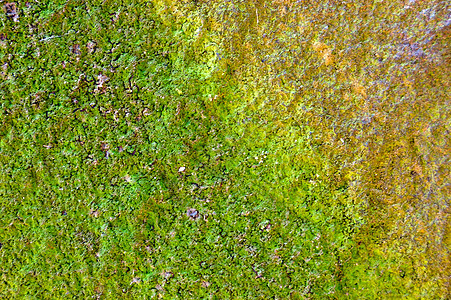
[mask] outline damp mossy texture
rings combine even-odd
[[[150,298],[179,299],[444,299],[449,297],[449,247],[451,240],[448,222],[450,187],[450,5],[448,1],[422,1],[194,0],[63,0],[46,1],[1,1],[0,20],[0,299],[146,299]]]

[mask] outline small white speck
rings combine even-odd
[[[182,166],[182,168],[181,166],[178,170],[178,172],[184,172],[186,168]]]

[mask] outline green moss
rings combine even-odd
[[[1,14],[0,62],[3,67],[1,75],[0,178],[0,247],[1,266],[0,295],[9,298],[116,297],[213,298],[439,298],[445,296],[448,270],[440,268],[448,263],[446,239],[446,189],[447,109],[448,75],[445,55],[447,40],[441,1],[434,6],[416,2],[410,9],[394,3],[359,4],[353,2],[329,5],[289,1],[162,1],[88,2],[17,3],[18,23],[11,15]],[[426,16],[425,9],[435,10],[436,19]]]

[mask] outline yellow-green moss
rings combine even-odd
[[[446,298],[449,271],[447,218],[449,186],[449,50],[449,28],[444,1],[393,2],[343,1],[181,1],[153,1],[75,1],[16,3],[15,13],[9,5],[1,14],[0,149],[0,258],[1,266],[0,295],[9,298],[99,297],[104,298],[325,298]]]

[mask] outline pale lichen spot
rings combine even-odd
[[[334,59],[333,55],[332,54],[332,49],[324,43],[320,42],[316,41],[318,42],[314,42],[312,46],[313,50],[322,58],[325,65],[329,65],[333,63]]]

